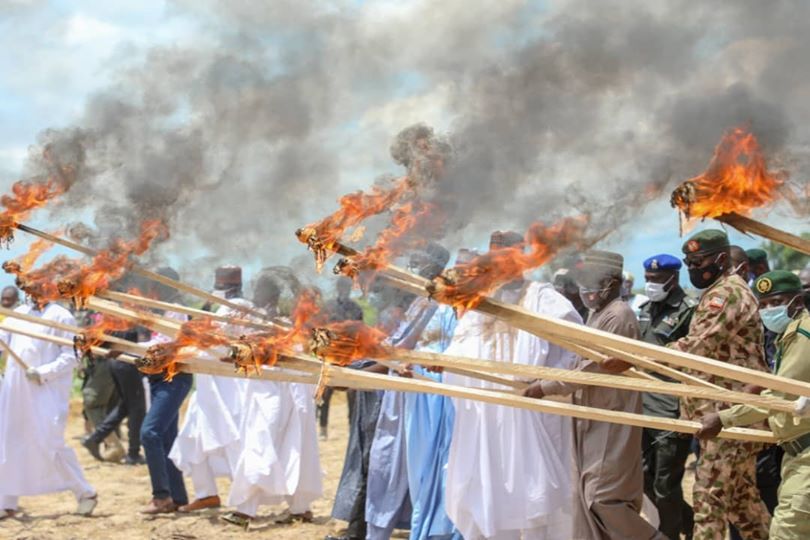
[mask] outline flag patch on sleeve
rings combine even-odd
[[[708,301],[708,306],[715,309],[722,309],[726,303],[726,299],[718,296],[714,296]]]

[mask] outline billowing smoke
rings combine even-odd
[[[447,247],[480,245],[492,228],[525,230],[531,221],[589,211],[598,227],[609,231],[628,221],[649,198],[668,196],[667,186],[701,172],[724,129],[740,123],[751,126],[775,161],[789,161],[795,169],[806,165],[810,103],[806,99],[810,78],[807,23],[810,5],[793,2],[646,2],[569,0],[541,6],[513,0],[494,2],[330,3],[306,1],[263,2],[178,0],[171,5],[171,15],[194,21],[199,31],[195,42],[132,53],[109,87],[90,98],[77,128],[50,131],[47,138],[81,142],[87,166],[54,215],[65,221],[75,219],[78,209],[90,210],[101,237],[132,230],[144,218],[161,217],[169,223],[173,236],[156,251],[203,279],[218,262],[266,265],[306,261],[292,231],[334,210],[339,194],[368,187],[379,174],[400,175],[417,166],[448,214]],[[430,137],[439,153],[415,153],[411,140]]]

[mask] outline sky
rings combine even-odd
[[[424,1],[277,2],[261,7],[245,0],[160,2],[0,0],[0,192],[27,173],[28,159],[54,130],[85,129],[93,135],[89,156],[94,171],[54,212],[38,211],[29,223],[49,231],[79,220],[102,230],[125,230],[129,221],[158,207],[172,224],[172,240],[158,247],[146,262],[175,264],[187,280],[206,287],[217,263],[242,264],[249,275],[272,264],[302,265],[304,252],[291,231],[332,211],[340,194],[368,187],[382,175],[401,175],[404,169],[390,157],[389,146],[402,128],[425,122],[453,146],[456,166],[444,187],[457,201],[446,245],[484,247],[492,228],[525,229],[531,221],[573,214],[584,205],[617,225],[599,246],[625,255],[626,269],[640,276],[644,259],[658,253],[680,254],[678,217],[667,201],[672,186],[704,169],[720,133],[738,120],[754,124],[779,164],[789,165],[792,178],[802,179],[807,136],[802,120],[810,112],[802,107],[804,79],[773,67],[791,59],[791,46],[802,50],[801,34],[790,21],[803,18],[778,3],[754,31],[747,25],[760,8],[746,1],[727,12],[707,6],[681,17],[686,1],[664,8],[643,4],[599,7],[587,2],[446,2],[440,7]],[[806,219],[780,208],[761,217],[794,233],[809,229]],[[13,258],[26,249],[28,240],[21,233],[2,259]],[[650,182],[664,187],[652,202],[636,198]],[[731,242],[750,249],[762,241],[730,231]],[[157,201],[145,192],[160,192],[169,202]],[[698,223],[696,230],[718,224]]]

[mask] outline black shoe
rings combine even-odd
[[[100,453],[100,443],[91,435],[82,437],[80,442],[89,452],[95,459],[99,461],[104,461]]]
[[[146,464],[145,458],[139,455],[134,457],[127,455],[124,459],[123,463],[126,465],[142,465]]]

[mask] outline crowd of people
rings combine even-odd
[[[342,534],[327,535],[327,540],[386,539],[402,528],[417,540],[638,539],[810,538],[810,420],[757,407],[547,380],[519,380],[525,397],[567,396],[574,404],[665,418],[697,420],[702,426],[695,435],[555,415],[433,394],[349,390],[349,439],[331,517],[348,523]],[[112,347],[107,357],[87,354],[80,360],[87,435],[80,442],[95,459],[148,467],[153,493],[142,514],[189,513],[226,505],[225,523],[248,528],[262,505],[288,505],[288,521],[312,521],[311,503],[323,495],[317,436],[327,437],[328,397],[321,403],[317,421],[313,385],[207,375],[143,376]],[[723,231],[709,229],[689,237],[679,254],[652,254],[643,264],[644,294],[637,293],[620,254],[596,249],[581,254],[556,270],[549,283],[520,277],[492,293],[497,300],[546,316],[743,367],[810,382],[810,268],[770,270],[766,252],[733,247]],[[0,331],[0,339],[30,367],[7,361],[0,397],[0,520],[18,515],[18,497],[71,489],[77,498],[79,515],[91,515],[98,497],[64,438],[72,371],[78,365],[73,349],[22,335],[28,330],[73,339],[68,332],[9,317],[2,325],[24,333]],[[459,319],[451,307],[375,284],[371,288],[373,300],[352,298],[351,281],[341,280],[335,296],[321,307],[332,321],[361,320],[385,330],[393,347],[465,357],[616,375],[632,367],[618,358],[595,362],[482,313],[469,312]],[[244,298],[241,268],[229,265],[215,270],[214,291],[229,303],[259,309],[269,316],[283,317],[279,280],[263,274],[256,279],[251,301]],[[503,384],[461,373],[410,365],[393,368],[365,359],[351,364],[353,369],[431,380],[483,390],[504,390]],[[436,277],[451,263],[451,253],[435,243],[410,256],[408,268],[428,280]],[[716,438],[724,427],[764,425],[765,421],[781,444],[773,445]],[[51,321],[74,325],[74,316],[60,304],[25,304],[16,311]],[[725,389],[794,399],[798,398],[692,370],[689,374]],[[170,340],[168,336],[137,329],[115,334],[120,338],[149,345]],[[523,236],[514,232],[494,232],[489,250],[522,245]],[[696,457],[692,504],[687,504],[682,485],[690,455]],[[168,302],[181,302],[175,290],[156,284],[148,294]],[[223,322],[223,331],[238,336],[252,330]],[[218,477],[230,478],[228,498],[218,491]],[[453,263],[466,262],[476,253],[460,249]],[[1,304],[7,308],[19,301],[4,289]],[[693,290],[681,287],[681,271],[685,268]],[[126,418],[127,448],[118,436]],[[215,313],[234,316],[232,307],[221,306]],[[176,271],[162,267],[160,274],[177,279]],[[181,322],[184,314],[162,313]],[[181,424],[180,408],[189,399]],[[195,497],[187,496],[188,478]]]

